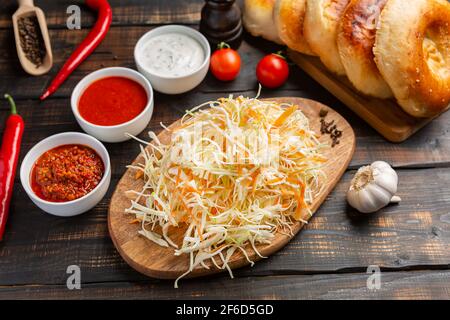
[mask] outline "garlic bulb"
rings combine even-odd
[[[347,199],[350,205],[362,213],[368,213],[375,212],[384,207],[390,203],[397,203],[402,200],[394,194],[397,192],[398,178],[397,174],[389,164],[383,161],[377,161],[368,166],[361,167],[353,178],[349,189],[347,193]]]

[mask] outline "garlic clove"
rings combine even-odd
[[[360,208],[361,207],[360,202],[360,197],[358,193],[353,190],[349,189],[347,193],[347,200],[351,207],[352,205],[352,207],[357,209],[360,211],[358,208]]]
[[[388,171],[386,172],[374,174],[374,180],[377,185],[380,186],[388,191],[392,194],[394,194],[397,192],[398,178],[398,177],[395,171],[391,170],[391,172]]]
[[[370,166],[375,169],[375,168],[378,169],[382,170],[382,171],[387,169],[389,170],[393,170],[392,168],[387,162],[383,161],[374,161]]]
[[[360,190],[353,190],[353,192],[349,192],[347,196],[348,201],[351,206],[355,208],[359,211],[363,213],[368,213],[372,212],[372,209],[375,205],[371,196],[367,190],[366,189],[362,189]]]
[[[375,183],[371,183],[371,184],[367,186],[366,191],[370,193],[371,194],[372,204],[372,210],[377,211],[389,204],[391,200],[392,196],[392,194],[387,190],[382,187],[381,187]]]

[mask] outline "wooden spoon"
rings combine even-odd
[[[43,11],[39,8],[34,6],[33,0],[18,0],[19,7],[13,16],[13,22],[16,46],[19,59],[24,70],[28,73],[35,76],[47,73],[51,68],[53,64],[53,59],[47,25]],[[18,24],[19,18],[30,17],[31,16],[36,16],[38,21],[41,34],[44,41],[46,53],[42,64],[38,67],[26,57],[21,45]]]

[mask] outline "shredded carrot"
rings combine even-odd
[[[323,162],[327,162],[327,159],[322,157],[321,157],[316,156],[312,158],[314,161]]]
[[[240,164],[238,164],[236,165],[237,169],[237,173],[240,175],[242,175],[243,171],[243,166]]]
[[[305,157],[305,155],[299,152],[297,152],[293,154],[292,157],[298,159],[306,158]]]
[[[177,186],[180,182],[181,176],[181,169],[182,168],[178,167],[176,179],[176,182],[175,182]]]
[[[138,179],[144,176],[144,172],[140,170],[136,171],[135,175],[135,179]]]
[[[251,187],[252,185],[252,196],[254,196],[256,191],[256,186],[257,180],[260,174],[260,169],[258,168],[259,169],[255,170],[251,176],[252,178],[252,182]]]
[[[183,223],[187,222],[188,220],[188,216],[186,215],[182,215],[180,219],[180,222]]]
[[[160,204],[155,200],[154,199],[154,203],[155,207],[159,210],[162,210],[162,208]]]
[[[298,108],[296,105],[293,105],[285,110],[276,120],[273,125],[276,127],[278,127],[282,125],[291,114],[295,112]]]
[[[283,209],[285,209],[289,208],[290,204],[289,206],[289,203],[283,203],[282,206]]]
[[[297,220],[300,220],[301,216],[301,214],[303,207],[303,202],[301,198],[301,194],[299,191],[297,194],[297,206],[296,210],[294,214],[294,218]]]
[[[282,190],[281,193],[283,196],[289,196],[287,197],[294,196],[295,194],[295,193],[291,191],[286,190]]]
[[[213,253],[218,251],[228,245],[229,244],[224,243],[220,245],[216,248],[211,251]]]
[[[277,183],[283,180],[285,178],[279,177],[272,179],[267,181],[268,186],[269,185]]]
[[[246,124],[248,120],[248,116],[246,115],[245,115],[241,117],[240,121],[240,125],[241,127],[245,125]]]
[[[293,177],[287,177],[287,179],[286,180],[291,183],[294,184],[302,184],[301,180],[297,178]]]
[[[183,189],[182,193],[184,194],[187,193],[191,192],[196,193],[200,193],[199,190],[189,185],[186,185]]]
[[[201,231],[199,226],[197,226],[197,233],[201,241],[205,240],[203,239],[203,235]]]
[[[251,117],[259,121],[260,119],[261,121],[261,117],[260,114],[252,109],[249,109],[248,112]]]
[[[302,209],[306,206],[305,205],[304,199],[306,186],[305,187],[304,183],[299,180],[300,181],[298,181],[301,187],[300,191],[296,193],[297,203],[297,207],[294,217],[296,220],[300,220],[301,218]]]

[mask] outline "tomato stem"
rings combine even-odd
[[[217,47],[218,50],[226,48],[228,49],[230,48],[230,44],[229,46],[226,42],[222,42],[218,44]]]
[[[286,58],[282,50],[279,51],[275,53],[272,53],[275,55],[285,60],[286,60]]]

